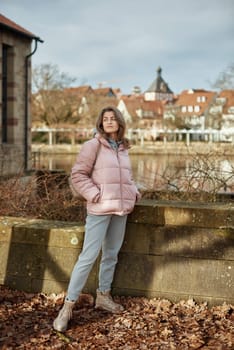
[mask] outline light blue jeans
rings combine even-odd
[[[86,282],[93,265],[102,249],[102,254],[99,271],[99,291],[109,291],[113,280],[116,264],[118,260],[118,254],[123,242],[126,227],[127,215],[122,216],[114,215],[94,215],[88,214],[86,218],[85,233],[83,248],[73,269],[70,281],[68,288],[66,300],[73,301],[77,300]]]

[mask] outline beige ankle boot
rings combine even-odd
[[[124,310],[123,306],[119,304],[114,302],[111,296],[109,291],[103,292],[97,290],[97,295],[96,299],[95,308],[99,308],[113,313],[118,313],[124,311]]]
[[[75,302],[67,301],[65,301],[64,304],[57,317],[54,321],[53,324],[53,328],[58,331],[61,332],[62,332],[66,331],[69,320],[72,318],[72,311],[75,304]]]

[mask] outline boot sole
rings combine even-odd
[[[114,314],[121,313],[125,310],[117,310],[115,311],[104,307],[100,305],[99,307],[99,305],[95,305],[95,309],[103,310]]]
[[[53,323],[53,328],[54,330],[62,333],[66,331],[67,330],[67,326],[66,328],[62,328],[58,327]]]

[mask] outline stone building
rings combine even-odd
[[[41,39],[19,25],[4,16],[0,13],[0,43],[1,47],[0,54],[0,176],[18,174],[31,168],[31,128],[30,105],[31,83],[31,57],[36,52],[38,42],[43,42]],[[34,50],[30,49],[33,41],[35,45]]]

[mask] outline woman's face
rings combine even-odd
[[[103,115],[102,123],[103,125],[104,132],[111,138],[115,140],[117,139],[117,134],[119,127],[119,126],[114,113],[113,111],[106,111]]]

